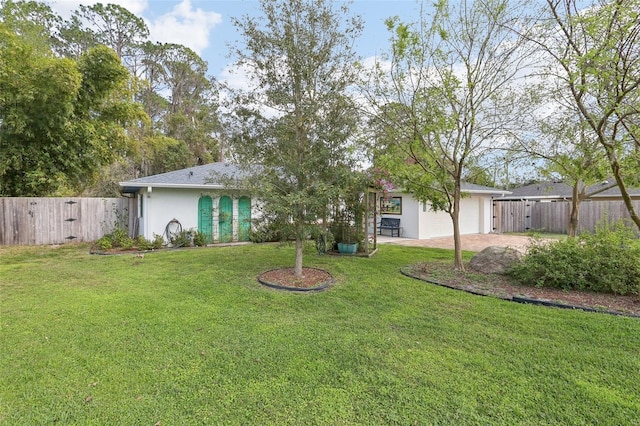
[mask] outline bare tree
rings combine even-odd
[[[556,78],[572,101],[574,106],[593,133],[604,154],[632,220],[640,229],[640,218],[634,208],[627,188],[629,184],[636,183],[640,164],[640,0],[616,0],[608,2],[600,1],[592,3],[586,7],[574,0],[547,0],[547,20],[540,25],[538,35],[532,40],[550,60],[545,70],[549,78]]]
[[[482,164],[480,157],[492,143],[497,145],[516,121],[517,106],[513,94],[513,84],[524,64],[519,39],[508,27],[517,26],[522,12],[522,4],[504,0],[454,2],[440,1],[430,9],[423,9],[418,25],[401,23],[397,18],[388,20],[387,25],[392,34],[392,48],[389,71],[382,63],[373,82],[374,90],[369,92],[369,99],[377,106],[375,119],[379,142],[375,163],[389,170],[397,185],[412,193],[418,200],[430,204],[433,209],[447,212],[452,220],[455,245],[455,268],[463,270],[459,220],[463,178],[469,166]]]

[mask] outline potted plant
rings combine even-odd
[[[342,241],[338,243],[338,252],[346,254],[355,254],[358,249],[359,241],[357,237],[357,233],[354,227],[350,226],[346,226],[342,229],[344,230]]]
[[[357,252],[359,244],[359,235],[356,227],[352,225],[347,213],[343,212],[331,226],[331,232],[334,237],[335,243],[335,247],[340,253],[349,254],[354,254]]]

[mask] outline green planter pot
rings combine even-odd
[[[355,254],[357,251],[358,247],[358,243],[338,243],[338,249],[340,253],[347,254]]]

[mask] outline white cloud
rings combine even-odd
[[[199,54],[209,46],[209,36],[210,32],[214,27],[222,22],[222,16],[218,13],[205,11],[199,8],[194,9],[190,0],[183,0],[169,12],[152,21],[146,21],[150,31],[150,38],[155,41],[180,44],[187,46]]]
[[[182,0],[167,13],[150,19],[145,17],[150,10],[150,3],[154,3],[154,0],[99,0],[53,0],[50,4],[53,10],[65,19],[71,18],[73,11],[78,10],[80,4],[88,6],[101,2],[104,4],[111,3],[120,5],[135,15],[144,18],[150,32],[150,40],[185,45],[200,55],[209,45],[209,38],[211,30],[223,21],[221,14],[204,10],[200,8],[194,8],[190,0]]]
[[[248,88],[255,88],[256,85],[252,83],[252,80],[250,76],[250,69],[246,66],[239,67],[235,65],[227,65],[220,74],[219,81],[223,83],[233,90],[245,90]]]

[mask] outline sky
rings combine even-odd
[[[228,56],[228,44],[238,40],[239,35],[230,18],[259,13],[258,0],[102,0],[102,4],[113,3],[118,4],[144,19],[150,31],[151,41],[182,44],[194,50],[208,63],[209,75],[223,79],[232,61]],[[365,27],[356,47],[358,54],[364,59],[388,50],[388,41],[389,35],[383,22],[386,18],[397,15],[405,22],[414,21],[419,11],[417,0],[354,0],[350,8],[353,14],[359,15],[364,19]],[[77,9],[79,4],[88,5],[100,2],[92,0],[48,0],[51,8],[67,20],[73,11]]]

